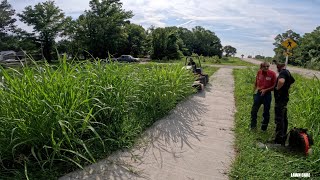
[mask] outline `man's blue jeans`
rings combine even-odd
[[[263,119],[261,127],[261,130],[265,131],[267,129],[270,118],[270,109],[272,98],[271,92],[268,92],[261,96],[261,92],[257,92],[259,93],[254,94],[254,101],[251,112],[251,128],[256,128],[257,124],[257,114],[262,103],[264,107],[263,115]]]

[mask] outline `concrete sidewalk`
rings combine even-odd
[[[234,146],[234,136],[233,132],[235,108],[234,93],[234,80],[231,68],[220,68],[210,79],[210,83],[204,92],[196,94],[187,100],[181,103],[165,118],[156,122],[153,126],[146,131],[140,141],[134,148],[130,150],[117,152],[108,158],[79,171],[68,174],[59,180],[80,179],[128,179],[177,180],[186,180],[190,179],[199,180],[228,179],[228,172],[235,157]]]

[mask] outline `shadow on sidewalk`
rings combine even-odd
[[[200,100],[196,96],[200,96],[198,92],[193,98],[187,100],[180,104],[171,112],[169,116],[155,123],[153,127],[146,132],[146,136],[150,139],[151,144],[145,148],[145,153],[150,148],[168,152],[172,151],[172,149],[168,149],[168,147],[176,147],[173,149],[182,149],[186,145],[192,148],[192,144],[189,142],[189,138],[194,138],[199,140],[199,136],[203,136],[202,132],[194,128],[199,125],[201,117],[200,117],[204,112],[208,111],[206,105],[202,104]]]
[[[88,179],[92,178],[94,179],[98,178],[103,179],[117,179],[121,180],[124,179],[139,178],[150,179],[148,176],[139,165],[147,165],[161,167],[166,163],[163,157],[164,154],[171,156],[175,158],[179,158],[181,153],[184,153],[182,149],[186,146],[192,149],[194,147],[190,141],[190,138],[200,140],[200,137],[204,134],[196,128],[201,126],[200,115],[209,110],[207,108],[201,101],[202,96],[198,93],[179,104],[177,106],[167,117],[154,123],[154,125],[147,130],[134,148],[130,150],[121,150],[116,152],[106,159],[87,167],[82,170],[71,173],[61,178],[60,180],[75,179]],[[158,162],[155,164],[148,164],[153,162]]]

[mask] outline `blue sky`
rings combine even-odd
[[[223,46],[230,45],[237,48],[237,56],[243,54],[246,56],[250,54],[260,54],[266,56],[274,56],[273,47],[274,37],[278,34],[282,33],[289,29],[291,29],[301,35],[311,32],[318,26],[320,26],[320,0],[285,0],[279,1],[271,0],[224,0],[214,1],[192,0],[122,0],[124,10],[131,10],[135,16],[132,18],[131,22],[142,25],[143,27],[147,28],[153,25],[157,27],[174,26],[179,26],[191,29],[196,26],[201,26],[214,32],[220,39]],[[89,0],[55,0],[56,4],[64,11],[66,15],[76,18],[87,9],[89,9]],[[44,0],[10,0],[8,1],[19,14],[27,5],[34,5],[39,2],[44,2]],[[25,25],[18,21],[19,28],[30,29]]]

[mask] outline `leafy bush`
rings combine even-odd
[[[309,69],[320,70],[320,61],[310,61],[311,62],[307,62],[305,65],[305,67]]]

